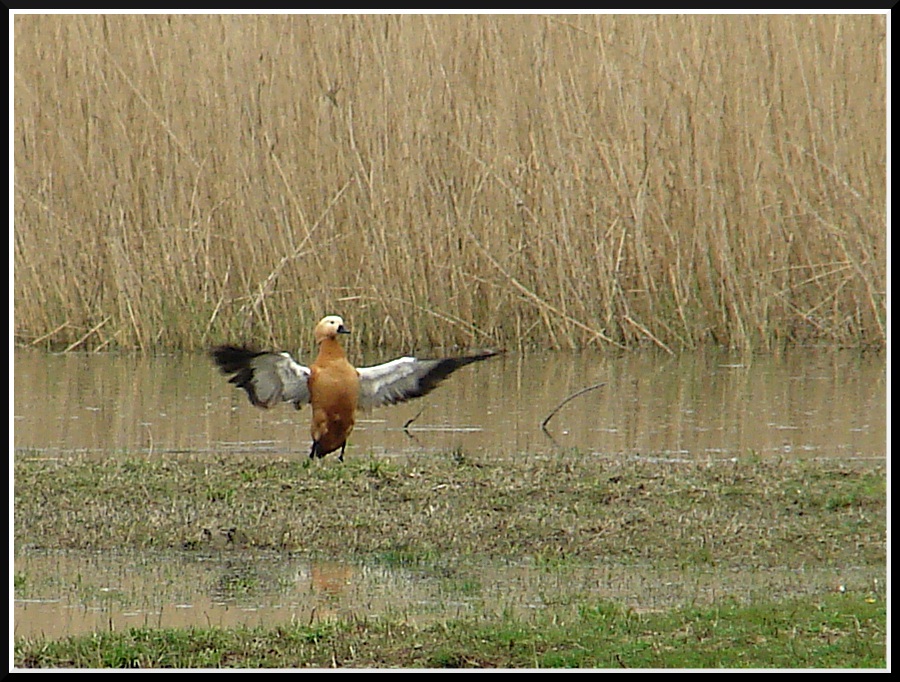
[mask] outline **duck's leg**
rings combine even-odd
[[[342,462],[344,461],[344,452],[346,448],[346,441],[342,444],[340,453],[338,457],[339,461]]]

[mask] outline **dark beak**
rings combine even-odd
[[[337,332],[337,333],[342,334],[350,334],[350,330],[348,330],[343,324],[338,327]]]

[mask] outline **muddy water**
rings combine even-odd
[[[18,589],[15,604],[15,636],[58,638],[72,634],[140,627],[224,627],[300,623],[306,625],[339,617],[386,618],[423,623],[435,618],[476,616],[506,612],[525,617],[549,608],[562,617],[590,599],[607,599],[642,612],[689,604],[703,606],[723,598],[745,601],[848,590],[856,593],[884,595],[884,577],[867,568],[767,571],[749,569],[741,572],[659,571],[652,568],[599,565],[544,567],[521,565],[483,565],[459,562],[448,568],[409,569],[381,565],[316,562],[276,553],[199,555],[195,553],[124,555],[42,552],[16,557],[16,574],[27,576],[27,584]]]
[[[422,457],[457,449],[470,455],[498,458],[566,449],[577,456],[715,460],[749,456],[885,460],[887,400],[884,357],[835,352],[808,352],[752,359],[720,354],[694,354],[676,358],[658,355],[510,355],[461,370],[432,395],[413,403],[379,410],[359,421],[346,457]],[[574,595],[609,598],[638,609],[707,602],[725,594],[739,598],[786,593],[883,589],[883,571],[845,567],[835,571],[709,573],[668,573],[603,566],[540,568],[518,565],[473,565],[458,557],[449,568],[420,570],[368,563],[313,562],[280,554],[117,554],[15,552],[15,635],[62,635],[135,626],[195,626],[308,622],[337,615],[396,616],[412,619],[516,610],[527,612],[573,602]],[[114,457],[121,454],[231,452],[264,457],[306,456],[309,446],[307,411],[255,409],[199,356],[49,355],[17,350],[14,359],[14,456]],[[606,384],[566,403],[542,431],[541,422],[569,395],[600,382]],[[364,364],[387,359],[372,355]]]
[[[748,455],[841,458],[881,458],[885,457],[886,387],[884,358],[845,353],[805,352],[782,357],[742,358],[718,354],[669,356],[634,354],[611,358],[597,354],[571,355],[508,355],[462,369],[427,398],[375,411],[358,421],[347,455],[421,456],[453,449],[499,457],[565,448],[605,456],[673,457],[704,460]],[[272,453],[305,455],[309,450],[308,412],[285,407],[264,412],[255,408],[201,356],[149,357],[104,355],[49,356],[30,352],[15,352],[15,448],[102,455],[162,451]],[[540,424],[567,396],[602,381],[606,386],[585,393],[563,406],[543,431]],[[385,358],[364,358],[370,364]]]

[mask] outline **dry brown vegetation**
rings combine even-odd
[[[311,323],[326,313],[341,313],[354,327],[362,344],[399,347],[460,344],[551,347],[654,344],[675,351],[708,343],[763,350],[798,342],[883,347],[886,315],[886,52],[884,16],[225,16],[19,15],[14,18],[15,323],[18,342],[56,348],[197,348],[228,337],[293,347],[307,340]]]

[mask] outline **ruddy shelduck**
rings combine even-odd
[[[339,460],[342,461],[348,438],[353,430],[357,410],[395,404],[426,395],[454,371],[465,365],[497,355],[497,351],[485,350],[462,356],[427,359],[403,357],[372,367],[355,368],[348,360],[338,340],[339,335],[350,333],[340,316],[328,315],[315,326],[315,340],[319,348],[317,357],[309,368],[299,364],[286,352],[259,351],[245,346],[224,345],[214,348],[211,353],[215,362],[231,383],[246,391],[252,404],[261,408],[268,408],[282,402],[293,403],[297,410],[308,403],[312,406],[312,413],[310,458],[319,458],[340,449]]]

